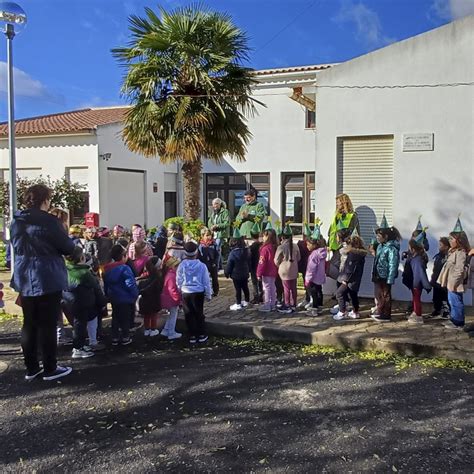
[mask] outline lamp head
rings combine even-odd
[[[26,25],[27,21],[27,17],[25,11],[17,4],[13,2],[0,2],[0,28],[5,34],[12,30],[13,34],[19,33]]]

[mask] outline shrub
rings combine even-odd
[[[183,217],[179,216],[180,217],[173,217],[165,220],[163,224],[166,228],[169,224],[173,223],[177,224],[181,226],[185,235],[190,235],[194,239],[199,242],[200,238],[200,233],[201,229],[206,225],[199,219],[195,220],[185,221]]]

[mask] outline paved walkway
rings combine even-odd
[[[325,310],[322,315],[317,317],[309,316],[303,311],[288,315],[277,313],[261,313],[251,306],[245,310],[236,312],[227,310],[233,302],[233,286],[230,280],[220,279],[221,291],[218,297],[207,303],[205,308],[208,327],[210,334],[241,338],[256,338],[274,341],[281,341],[332,346],[360,350],[379,350],[407,355],[429,357],[441,357],[468,361],[474,364],[474,338],[469,338],[466,332],[445,329],[442,325],[443,320],[439,318],[428,319],[424,325],[409,324],[402,309],[406,307],[407,302],[394,302],[393,323],[375,323],[369,317],[369,311],[374,301],[367,299],[361,299],[361,320],[334,321],[328,310],[334,303],[329,297],[325,297]],[[17,295],[5,285],[5,311],[14,314],[20,314],[22,310],[13,303]],[[474,323],[474,307],[467,307],[467,323]],[[0,273],[0,281],[8,282],[8,274]],[[424,315],[431,312],[431,305],[424,305]],[[183,328],[185,322],[181,316],[177,326]]]

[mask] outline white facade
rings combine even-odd
[[[423,214],[422,223],[429,226],[430,256],[437,252],[437,238],[446,235],[453,229],[458,213],[462,212],[461,219],[472,244],[474,240],[474,215],[472,211],[474,203],[474,86],[367,89],[331,88],[335,86],[350,86],[470,83],[474,82],[474,17],[471,16],[426,33],[392,45],[321,72],[318,76],[316,97],[317,107],[316,170],[316,209],[323,222],[329,223],[334,213],[335,195],[341,191],[342,176],[338,176],[338,161],[342,152],[337,143],[362,137],[393,137],[393,201],[391,205],[389,223],[397,227],[404,238],[402,249],[407,248],[407,241],[415,227],[418,215]],[[433,151],[402,151],[404,134],[434,134]],[[409,299],[409,293],[399,279],[394,289],[394,297]],[[369,295],[373,289],[367,283],[360,292]],[[375,197],[364,205],[376,208],[377,202]],[[380,207],[375,213],[379,223],[381,216]]]
[[[53,179],[59,179],[65,176],[84,184],[89,194],[89,210],[100,214],[100,225],[112,226],[118,223],[128,226],[134,223],[141,223],[150,227],[160,225],[165,217],[164,200],[166,191],[176,192],[176,184],[173,190],[173,178],[176,183],[177,165],[163,165],[156,159],[147,159],[142,156],[131,153],[124,144],[121,138],[121,124],[117,123],[98,127],[96,132],[75,135],[22,137],[16,137],[18,175],[26,177],[49,176]],[[8,142],[4,138],[0,143],[0,179],[8,179]],[[114,193],[114,199],[109,196],[109,186],[119,191]],[[137,171],[141,177],[142,188],[138,190]],[[103,156],[110,153],[110,158],[106,161]]]

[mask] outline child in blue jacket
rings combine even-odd
[[[126,250],[120,245],[114,245],[111,250],[110,255],[112,263],[105,265],[103,278],[104,280],[104,289],[105,293],[112,305],[112,345],[117,345],[121,342],[122,345],[127,345],[131,343],[130,332],[130,326],[135,314],[135,304],[138,297],[139,293],[134,274],[128,265],[126,265],[127,257]]]
[[[236,303],[230,306],[230,310],[234,311],[242,309],[248,306],[249,302],[249,290],[248,281],[250,270],[250,256],[249,251],[245,244],[243,237],[238,237],[230,239],[229,246],[231,250],[229,254],[225,271],[225,276],[232,279],[234,285],[236,298]],[[244,295],[244,299],[242,299],[242,291]]]

